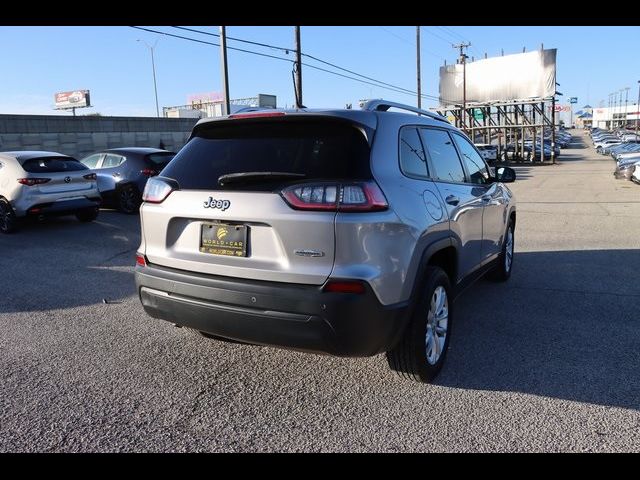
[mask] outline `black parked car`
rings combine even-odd
[[[157,175],[175,156],[174,152],[154,148],[138,147],[108,149],[85,157],[80,161],[86,166],[96,173],[100,192],[103,199],[103,206],[110,206],[116,208],[125,213],[136,213],[141,203],[141,197],[148,178]]]

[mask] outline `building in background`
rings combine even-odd
[[[201,118],[218,117],[223,116],[224,101],[223,94],[219,92],[210,92],[210,93],[190,95],[187,100],[188,104],[176,106],[163,107],[163,116],[170,118]],[[277,99],[275,95],[259,94],[255,97],[243,98],[230,100],[232,114],[244,108],[250,107],[259,108],[277,108]]]
[[[626,125],[634,129],[636,120],[640,118],[640,108],[636,103],[626,105],[622,105],[611,107],[599,107],[592,110],[593,114],[592,123],[593,127],[604,128],[608,129],[613,128],[622,127]]]
[[[593,115],[593,108],[589,105],[584,105],[575,115],[575,124],[576,128],[585,129],[583,128],[588,128],[592,127]]]

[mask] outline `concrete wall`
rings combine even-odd
[[[186,142],[197,119],[187,118],[125,117],[109,117],[26,115],[0,115],[0,151],[21,150],[45,150],[58,152],[79,158],[102,149],[134,146],[159,147],[161,140],[167,150],[178,151]]]

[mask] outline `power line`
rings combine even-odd
[[[339,69],[370,80],[377,83],[370,82],[319,67],[306,63],[302,63],[304,66],[338,76],[349,79],[380,88],[408,95],[416,96],[417,92],[384,82],[379,81],[370,77],[365,76],[317,58],[308,54],[303,54],[304,56]],[[188,37],[136,26],[130,26],[132,28],[158,34],[212,46],[220,46],[220,44],[196,39]],[[228,46],[227,48],[233,50],[279,60],[294,63],[294,60],[261,53],[249,50]],[[421,97],[432,99],[439,100],[439,97],[422,93]],[[270,48],[281,48],[277,47],[269,45]],[[203,32],[195,31],[199,33],[209,33]],[[214,33],[210,35],[216,36]]]
[[[468,41],[468,39],[463,37],[463,36],[456,32],[454,30],[447,27],[442,26],[439,26],[435,27],[448,34],[451,36],[454,36],[463,41]]]
[[[310,54],[302,53],[302,56],[309,58],[318,62],[346,72],[383,85],[405,91],[408,93],[415,94],[417,93],[399,86],[384,82],[348,69],[321,59]],[[226,38],[239,41],[243,41],[270,48],[274,48],[288,51],[294,49],[287,49],[283,47],[277,47],[273,45],[251,42],[231,37]],[[216,36],[216,34],[183,27],[173,27],[178,29],[188,30],[192,32]]]
[[[411,42],[389,30],[381,26],[378,27],[380,28],[391,35],[408,44],[414,47],[417,45],[413,42]],[[442,60],[446,60],[445,59],[444,57],[433,52],[425,49],[421,47],[421,51],[428,54],[433,56]]]
[[[270,48],[278,50],[285,51],[288,55],[289,51],[295,50],[294,48],[286,47],[281,47],[263,43],[227,36],[227,39],[249,44]],[[174,28],[210,36],[219,37],[220,35],[212,32],[208,32],[190,28],[177,26],[171,26]]]
[[[132,28],[149,32],[172,37],[191,41],[203,44],[214,46],[221,46],[218,43],[208,42],[188,37],[173,34],[136,26],[130,26]],[[293,60],[262,53],[239,48],[235,47],[227,46],[228,49],[233,50],[239,51],[252,54],[261,56],[280,60],[289,62],[293,62]]]

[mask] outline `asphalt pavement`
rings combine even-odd
[[[432,452],[547,451],[640,451],[640,186],[613,178],[612,158],[597,155],[584,133],[575,131],[575,141],[563,152],[557,165],[517,167],[518,181],[512,185],[518,202],[515,263],[512,278],[506,285],[480,280],[457,300],[457,316],[446,365],[434,385],[414,384],[393,376],[383,355],[361,359],[346,359],[214,341],[146,316],[136,296],[133,280],[134,254],[139,243],[139,218],[105,210],[94,224],[81,224],[71,216],[28,225],[16,234],[0,236],[0,452],[229,451],[428,451]]]

